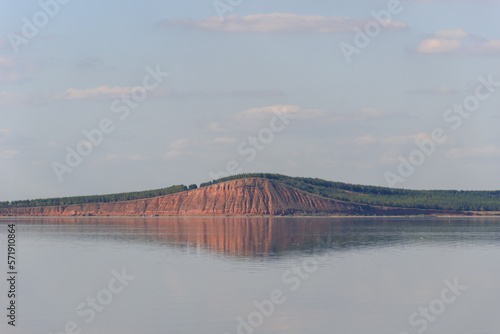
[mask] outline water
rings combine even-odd
[[[0,220],[0,268],[6,276],[6,225],[11,222],[17,223],[18,272],[17,325],[15,329],[7,325],[7,280],[0,282],[0,299],[3,311],[0,333],[90,333],[94,334],[171,333],[229,333],[354,334],[447,333],[462,334],[499,333],[500,289],[500,219],[459,218],[95,218],[5,218]],[[453,292],[449,285],[458,285]]]

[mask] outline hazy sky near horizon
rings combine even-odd
[[[110,193],[157,188],[171,185],[205,182],[224,171],[271,172],[363,184],[389,186],[387,175],[397,176],[396,187],[419,189],[500,189],[500,19],[500,2],[483,0],[402,1],[391,8],[390,1],[365,0],[341,1],[310,0],[174,1],[157,0],[127,1],[0,0],[0,201],[72,195]],[[372,13],[391,13],[390,20],[377,21]],[[447,138],[438,142],[431,136],[436,131]],[[68,164],[67,154],[76,151]],[[412,166],[401,167],[402,159]],[[464,105],[460,112],[453,105]],[[416,142],[427,143],[422,149]],[[85,136],[84,129],[95,136]]]

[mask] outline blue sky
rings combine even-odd
[[[0,200],[121,192],[208,181],[213,176],[236,172],[276,172],[294,176],[309,176],[345,182],[419,189],[500,189],[500,135],[498,130],[500,99],[500,4],[496,1],[379,1],[375,0],[331,1],[250,0],[229,1],[88,1],[0,1]],[[109,131],[90,139],[81,132],[98,129],[104,119]],[[127,96],[132,99],[126,118],[117,108]],[[390,12],[391,18],[377,22],[372,13]],[[81,157],[71,167],[67,159],[70,150]],[[459,113],[452,107],[466,103],[472,111]],[[355,44],[362,31],[370,44]],[[346,58],[344,44],[358,50]],[[143,88],[145,78],[158,86],[152,89]],[[432,137],[437,129],[447,140]],[[138,101],[132,100],[141,92],[148,96]],[[156,81],[150,71],[162,73]],[[214,3],[227,10],[217,12]],[[31,23],[37,32],[28,30]]]

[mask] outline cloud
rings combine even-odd
[[[325,116],[326,110],[312,109],[306,109],[293,105],[273,105],[271,106],[257,107],[248,109],[231,114],[223,116],[220,119],[211,121],[205,128],[209,133],[221,134],[224,133],[232,133],[240,135],[243,132],[256,131],[264,127],[269,126],[269,122],[275,117],[286,114],[293,115],[292,119],[303,120],[303,121]]]
[[[257,131],[263,127],[269,126],[269,122],[275,117],[281,115],[286,114],[290,115],[291,122],[300,122],[301,126],[310,128],[311,134],[319,133],[319,128],[323,131],[330,131],[332,125],[337,125],[342,128],[346,129],[346,124],[352,123],[367,122],[375,120],[393,119],[398,118],[405,117],[404,113],[397,113],[371,108],[367,108],[350,112],[342,112],[330,111],[326,109],[314,108],[305,108],[295,105],[274,105],[268,106],[252,108],[232,114],[224,116],[220,119],[211,121],[204,129],[209,133],[215,134],[232,133],[239,134],[242,132],[248,132]]]
[[[241,119],[256,118],[257,115],[260,116],[268,117],[268,115],[277,114],[293,114],[296,119],[305,120],[324,117],[327,113],[327,111],[323,109],[308,109],[293,105],[276,105],[272,106],[269,106],[249,109],[238,114],[235,118],[237,119]]]
[[[3,158],[11,158],[17,155],[22,151],[19,150],[5,150],[1,152],[0,156]]]
[[[461,46],[461,42],[457,40],[439,39],[429,39],[422,41],[419,45],[417,49],[419,53],[431,54],[442,53],[449,53],[458,50]]]
[[[465,30],[461,29],[457,29],[455,30],[441,30],[434,32],[434,36],[438,38],[446,38],[459,39],[468,37],[469,35]]]
[[[4,39],[0,38],[0,50],[5,50],[9,48],[7,41]]]
[[[11,129],[7,128],[0,128],[0,144],[6,143],[9,139],[10,136],[11,138],[12,131]]]
[[[143,156],[135,154],[124,154],[126,155],[113,153],[105,156],[104,159],[106,161],[112,161],[121,162],[119,163],[126,161],[128,162],[133,161],[140,161],[145,159]]]
[[[172,89],[168,88],[162,88],[156,90],[152,92],[152,96],[158,98],[182,99],[202,97],[203,98],[236,98],[240,97],[247,98],[255,98],[276,97],[285,95],[282,91],[278,90],[271,89],[257,90],[234,90],[230,91],[216,90],[205,90],[186,92],[178,92]]]
[[[438,54],[461,55],[500,55],[500,40],[487,40],[481,37],[470,34],[462,29],[457,29],[455,30],[439,30],[435,32],[428,38],[420,42],[417,48],[417,52],[424,54]]]
[[[234,138],[230,137],[218,137],[208,141],[208,143],[213,144],[236,144],[237,142],[238,141]]]
[[[248,109],[244,111],[239,113],[241,115],[254,115],[268,113],[284,114],[287,113],[295,113],[301,109],[299,106],[289,105],[272,105],[274,106],[270,106],[260,107]]]
[[[365,108],[363,109],[357,110],[345,113],[337,112],[328,113],[332,116],[329,119],[329,121],[334,123],[353,122],[360,122],[369,120],[385,118],[392,117],[399,117],[402,115],[393,112],[381,110],[373,108]]]
[[[21,153],[21,148],[25,147],[27,142],[26,138],[15,133],[9,128],[0,128],[0,158],[6,159],[14,157]]]
[[[97,57],[91,56],[89,57],[82,58],[76,61],[75,62],[75,66],[78,68],[89,70],[87,69],[97,69],[102,68],[102,67],[105,63],[104,59]]]
[[[0,66],[5,67],[11,66],[13,62],[12,60],[4,58],[0,58]]]
[[[170,99],[184,99],[201,97],[206,98],[232,98],[243,97],[250,98],[273,97],[282,96],[285,94],[278,90],[235,90],[231,91],[211,90],[184,92],[178,92],[169,88],[159,88],[148,93],[149,98]],[[70,88],[63,94],[59,96],[55,96],[55,99],[66,100],[112,100],[132,93],[135,87],[127,86],[116,86],[114,87],[106,86],[97,87],[88,89],[80,89]]]
[[[177,158],[177,157],[194,155],[195,150],[197,156],[204,153],[208,152],[215,147],[220,146],[224,147],[227,145],[234,145],[238,142],[235,138],[229,137],[217,137],[212,139],[207,139],[201,142],[197,140],[191,140],[187,138],[183,138],[176,140],[170,144],[167,151],[164,155],[164,159],[169,160]]]
[[[71,88],[67,89],[65,93],[61,96],[59,96],[59,99],[68,100],[103,100],[114,99],[119,98],[125,95],[132,93],[134,87],[124,87],[116,86],[114,87],[104,86],[97,87],[88,89],[77,89]]]
[[[198,91],[187,93],[183,93],[179,94],[179,97],[214,97],[218,98],[223,97],[245,97],[249,98],[272,97],[282,96],[286,95],[281,91],[277,90],[235,90],[231,91],[209,90],[203,91]]]
[[[442,86],[434,89],[422,89],[408,90],[407,93],[422,94],[436,94],[440,95],[457,94],[462,92],[451,87],[446,86]]]
[[[4,92],[0,92],[0,106],[3,106],[17,104],[21,104],[23,99],[22,96],[23,95]]]
[[[379,118],[391,115],[393,113],[386,111],[373,108],[366,108],[360,110],[356,113],[354,113],[356,121],[357,120],[363,120],[375,118]]]
[[[184,154],[190,155],[192,150],[193,149],[200,146],[200,144],[196,141],[191,140],[187,138],[182,138],[174,141],[169,145],[168,150],[164,155],[164,159],[169,160],[173,159],[180,156]]]
[[[500,148],[492,146],[486,146],[488,147],[470,148],[459,148],[451,150],[446,153],[446,157],[452,159],[480,158],[500,157]]]
[[[366,136],[357,137],[352,140],[352,143],[358,146],[362,146],[371,144],[377,142],[377,138],[371,135],[364,135]]]
[[[315,154],[320,157],[326,156],[336,162],[344,168],[348,169],[373,170],[383,166],[387,167],[399,163],[399,156],[404,152],[411,152],[415,147],[415,141],[429,139],[430,135],[426,133],[416,133],[405,135],[391,135],[377,130],[372,133],[353,136],[349,134],[345,136],[336,132],[332,135],[321,138],[321,142],[325,145],[311,145],[311,147],[318,148]]]
[[[431,139],[431,135],[422,131],[421,133],[405,135],[396,135],[384,137],[379,136],[367,135],[360,136],[352,138],[341,139],[340,144],[353,144],[356,146],[381,145],[385,147],[400,147],[409,144],[413,145],[417,140],[421,142],[427,140]]]
[[[482,54],[493,54],[497,55],[500,54],[500,40],[490,40],[477,44],[477,48],[475,49],[475,53]]]
[[[174,20],[166,19],[161,21],[160,24],[168,27],[177,26],[200,30],[243,33],[300,33],[304,32],[311,33],[335,33],[353,31],[357,28],[363,27],[370,20],[366,19],[357,19],[345,17],[330,17],[315,15],[307,15],[276,13],[271,14],[260,14],[244,16],[231,15],[222,20],[216,17],[195,20],[189,19],[178,19]],[[384,29],[407,29],[406,23],[393,21]]]
[[[350,112],[337,112],[324,109],[305,108],[294,105],[276,105],[249,109],[235,114],[226,116],[223,120],[211,122],[207,127],[208,130],[215,133],[220,133],[244,127],[247,130],[254,129],[261,127],[275,115],[284,114],[294,115],[293,119],[303,121],[308,121],[316,127],[330,126],[334,124],[352,123],[370,121],[377,119],[399,118],[405,116],[401,113],[397,113],[373,108],[367,108]]]
[[[380,137],[376,137],[372,135],[363,135],[365,136],[360,136],[349,139],[342,139],[341,142],[344,145],[348,144],[352,144],[356,146],[380,145],[389,146],[401,146],[415,140],[419,135],[408,135],[396,136]]]
[[[12,59],[4,58],[0,58],[0,83],[8,83],[17,82],[20,78],[18,74],[14,69],[15,63]]]
[[[49,99],[51,99],[51,95],[43,93],[31,94],[18,93],[0,92],[0,106],[17,105],[21,105],[30,104],[35,105],[46,104]]]
[[[172,149],[177,150],[181,150],[189,146],[190,146],[190,141],[186,138],[182,138],[171,143],[169,147]]]
[[[12,130],[8,128],[0,128],[0,136],[4,137],[9,136],[12,132]]]
[[[164,157],[166,160],[170,160],[175,158],[181,155],[182,153],[182,152],[174,150],[169,150],[164,156]]]
[[[220,133],[224,132],[224,129],[219,122],[213,121],[214,122],[209,122],[207,126],[206,125],[206,129],[210,132],[216,133]]]
[[[43,92],[33,93],[29,94],[25,93],[20,93],[0,92],[0,106],[30,104],[46,104],[52,101],[74,101],[78,100],[99,101],[113,100],[132,93],[135,87],[127,86],[100,86],[98,87],[84,89],[70,88],[63,93]],[[277,97],[286,95],[282,91],[270,89],[266,90],[236,90],[230,91],[212,90],[185,92],[178,92],[169,88],[159,88],[148,93],[149,98],[162,99],[178,99],[201,98],[258,98]],[[1,72],[1,64],[0,66],[0,74]]]
[[[295,119],[306,120],[317,118],[322,118],[326,116],[326,110],[320,109],[309,109],[294,105],[275,105],[271,106],[252,108],[227,117],[232,123],[248,124],[257,123],[262,124],[262,121],[271,119],[273,115],[293,114]]]
[[[239,142],[250,134],[255,134],[265,128],[269,128],[275,126],[281,127],[283,123],[288,124],[295,122],[300,122],[305,125],[309,121],[325,119],[327,115],[327,111],[322,109],[304,108],[294,105],[272,105],[268,106],[251,108],[241,111],[223,116],[218,119],[210,121],[204,128],[203,138],[197,136],[196,139],[183,138],[173,141],[168,147],[167,151],[164,155],[164,159],[168,160],[184,156],[204,154],[207,152],[218,152],[218,154],[227,154],[227,147],[235,148]]]
[[[74,61],[74,66],[78,69],[84,71],[98,71],[102,73],[110,73],[119,71],[118,67],[113,65],[109,66],[103,58],[95,56],[89,56],[87,57],[81,58]]]

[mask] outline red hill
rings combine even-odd
[[[169,195],[145,199],[116,202],[72,205],[8,208],[0,209],[0,215],[59,216],[149,216],[153,215],[168,216],[223,216],[227,215],[236,216],[263,215],[392,215],[447,214],[451,213],[446,211],[396,208],[350,203],[313,195],[272,180],[259,178],[245,178],[216,184],[202,188]]]

